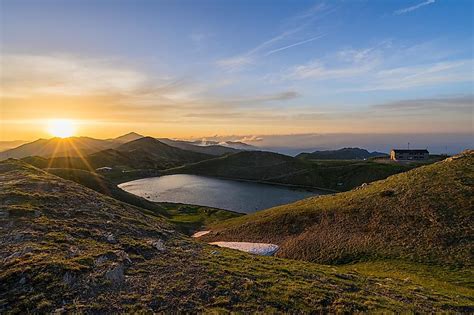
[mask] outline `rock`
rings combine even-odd
[[[114,252],[121,261],[131,265],[132,263],[132,262],[128,255],[125,251],[121,250]]]
[[[115,283],[123,282],[125,277],[124,276],[124,268],[123,264],[119,263],[121,264],[114,264],[112,268],[105,273],[105,277]]]
[[[63,277],[62,281],[67,285],[70,286],[75,283],[75,279],[74,274],[73,276],[70,272],[66,272]]]
[[[159,239],[157,240],[151,240],[149,243],[159,251],[165,251],[166,249],[166,248],[163,241]]]
[[[24,276],[19,280],[19,284],[22,285],[26,283],[26,278]]]
[[[111,233],[109,233],[106,237],[107,241],[110,243],[115,243],[117,242],[113,234]]]
[[[20,242],[24,240],[24,234],[20,233],[16,234],[15,233],[14,240],[16,242]]]
[[[0,210],[0,218],[8,218],[9,216],[9,211],[7,210],[2,210],[4,209]]]
[[[103,256],[100,256],[96,259],[94,263],[96,266],[99,265],[108,260],[108,257],[105,255],[101,255]]]

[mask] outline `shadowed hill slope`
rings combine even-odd
[[[455,266],[472,266],[474,230],[473,190],[474,180],[474,151],[469,152],[431,165],[421,167],[345,193],[306,199],[295,203],[270,209],[227,221],[213,228],[213,233],[206,235],[202,239],[216,241],[261,241],[282,245],[277,256],[316,262],[337,264],[367,260],[388,259],[396,259]]]
[[[247,179],[259,179],[263,180],[278,176],[303,170],[305,169],[305,164],[288,156],[283,155],[276,153],[261,151],[246,151],[217,158],[181,167],[175,170],[181,172],[190,172],[196,174],[234,178]]]
[[[24,313],[67,312],[103,313],[150,311],[154,312],[173,311],[212,311],[263,312],[358,311],[381,310],[391,311],[412,310],[431,312],[438,310],[469,311],[470,296],[468,292],[442,293],[414,285],[410,280],[403,281],[384,277],[369,277],[350,271],[343,271],[336,268],[269,257],[259,257],[197,243],[173,231],[163,219],[150,215],[138,208],[112,199],[73,182],[65,180],[15,160],[0,162],[0,280],[0,312]]]
[[[185,159],[189,161],[198,161],[209,157],[209,155],[188,151],[173,147],[161,142],[155,138],[149,137],[145,137],[123,144],[117,148],[118,151],[125,152],[142,152],[158,158],[158,157],[173,160],[181,159]]]
[[[382,179],[394,174],[409,170],[412,166],[392,164],[385,164],[368,161],[325,161],[311,162],[276,153],[263,151],[245,151],[176,168],[165,171],[169,174],[183,173],[245,180],[249,180],[308,187],[329,189],[339,191],[349,190],[362,184],[376,180]]]

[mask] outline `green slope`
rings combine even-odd
[[[337,264],[361,261],[372,261],[382,259],[399,259],[409,261],[458,267],[472,267],[474,244],[474,214],[472,205],[473,195],[474,174],[473,170],[474,152],[471,151],[460,156],[393,176],[358,189],[343,193],[306,199],[295,203],[270,209],[225,222],[213,228],[214,233],[206,235],[203,239],[214,240],[264,241],[282,245],[277,256],[316,262]]]
[[[219,249],[193,241],[172,230],[171,226],[159,217],[150,215],[141,209],[105,196],[78,184],[60,178],[15,160],[0,162],[0,282],[0,313],[84,312],[93,313],[187,311],[283,312],[390,311],[472,311],[472,291],[455,290],[448,292],[418,286],[416,281],[388,279],[384,276],[367,276],[362,273],[338,268],[270,257],[257,257],[231,250]]]

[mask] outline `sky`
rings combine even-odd
[[[149,1],[101,0],[0,0],[0,140],[30,140],[49,137],[46,125],[50,119],[73,119],[79,135],[106,138],[133,131],[158,137],[185,138],[244,136],[249,140],[268,135],[347,134],[424,134],[472,136],[474,91],[473,1],[455,0],[360,1],[206,0]]]

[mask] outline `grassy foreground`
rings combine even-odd
[[[456,296],[437,289],[420,286],[413,280],[389,279],[385,276],[369,275],[340,267],[333,267],[271,257],[258,257],[235,251],[217,248],[193,241],[179,233],[163,218],[143,209],[110,198],[71,181],[65,180],[15,160],[0,162],[0,243],[0,313],[51,312],[64,312],[199,311],[259,311],[264,312],[285,311],[289,312],[330,311],[408,310],[417,311],[472,311],[472,291],[456,292]]]

